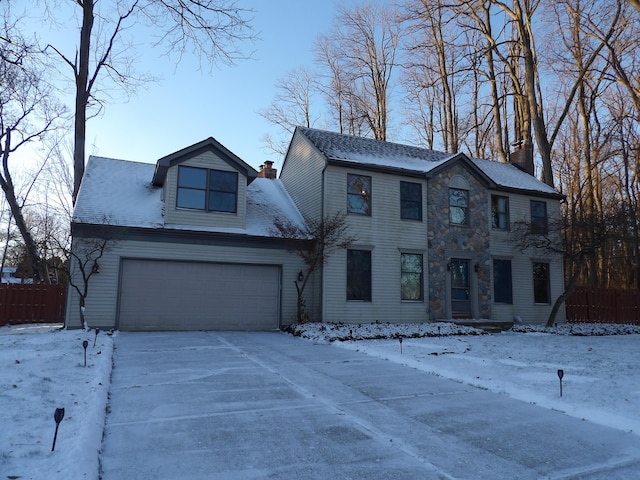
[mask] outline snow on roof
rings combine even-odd
[[[304,127],[298,127],[299,131],[312,141],[317,148],[330,160],[345,161],[375,166],[408,170],[423,173],[446,161],[455,156],[449,153],[442,152],[395,143],[360,137]]]
[[[533,192],[539,192],[552,195],[561,195],[558,191],[552,187],[544,183],[515,166],[511,164],[481,159],[471,158],[472,162],[478,167],[494,182],[499,186]]]
[[[85,169],[73,216],[73,222],[82,223],[158,228],[163,227],[161,188],[152,188],[151,181],[155,168],[154,164],[142,163],[94,156],[90,156]]]
[[[227,233],[234,233],[261,236],[273,236],[274,219],[288,220],[297,225],[304,226],[304,220],[290,197],[279,180],[263,179],[255,179],[247,188],[246,229],[230,228],[217,228],[181,225],[165,224],[163,215],[162,188],[152,186],[151,181],[154,174],[155,164],[143,163],[92,156],[88,160],[74,212],[73,221],[77,223],[86,223],[136,227],[194,230]]]
[[[401,144],[360,137],[298,126],[297,130],[306,136],[326,157],[330,161],[341,161],[369,166],[408,171],[417,174],[426,174],[435,168],[455,158],[460,158],[461,154],[454,154]],[[510,164],[499,162],[465,157],[470,159],[478,168],[498,186],[514,189],[521,189],[530,192],[559,195],[556,190],[514,166]]]

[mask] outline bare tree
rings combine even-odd
[[[41,257],[36,243],[24,217],[23,208],[27,197],[39,174],[35,175],[26,193],[19,199],[10,164],[10,157],[17,151],[29,143],[42,140],[46,133],[50,131],[62,113],[62,109],[52,98],[50,89],[44,78],[44,74],[38,66],[36,61],[37,49],[34,44],[27,42],[20,34],[16,26],[17,21],[10,19],[10,10],[5,9],[0,37],[0,154],[2,165],[0,176],[0,184],[8,203],[13,220],[20,233],[33,266],[32,275],[40,280],[44,280]]]
[[[394,82],[394,70],[401,34],[400,26],[396,20],[393,8],[380,5],[376,6],[365,4],[348,9],[342,5],[340,9],[331,33],[324,37],[320,37],[317,44],[319,66],[326,68],[329,74],[324,77],[330,80],[324,87],[328,95],[333,95],[338,101],[331,104],[337,108],[341,131],[345,120],[352,121],[357,125],[357,116],[353,119],[353,111],[357,113],[365,122],[372,136],[379,140],[386,140],[387,136],[389,111],[389,99]],[[345,117],[344,112],[350,112]]]
[[[68,271],[68,284],[77,292],[79,299],[79,311],[81,323],[84,329],[89,329],[85,310],[86,302],[89,292],[90,279],[96,274],[100,272],[99,261],[108,250],[113,247],[113,242],[107,239],[101,238],[95,238],[91,239],[85,239],[75,240],[73,248],[64,248],[65,253],[69,256],[67,265]]]
[[[307,267],[303,275],[294,282],[297,293],[297,323],[304,323],[311,320],[305,306],[304,291],[311,275],[326,264],[330,256],[339,250],[348,248],[357,238],[349,234],[346,219],[346,214],[342,211],[318,221],[309,219],[304,227],[288,222],[277,221],[272,233],[289,241],[289,249],[299,257]]]
[[[136,76],[132,69],[131,53],[135,47],[124,40],[126,31],[133,26],[145,24],[157,34],[154,46],[163,46],[167,52],[181,57],[188,51],[195,51],[206,62],[212,64],[229,64],[243,57],[239,46],[241,42],[252,38],[249,32],[249,21],[246,17],[249,11],[239,7],[236,0],[113,0],[109,2],[101,2],[97,0],[77,0],[75,3],[81,17],[81,26],[76,51],[70,55],[55,46],[50,46],[72,72],[75,86],[74,147],[74,180],[73,201],[75,201],[84,171],[85,159],[86,121],[96,110],[91,107],[101,107],[101,101],[98,95],[99,85],[107,77],[125,90],[134,87],[145,80]]]
[[[271,124],[278,127],[288,137],[280,139],[275,139],[269,135],[264,138],[269,149],[275,153],[284,156],[290,139],[296,126],[313,127],[318,120],[318,116],[312,113],[314,93],[318,90],[314,74],[306,68],[300,67],[291,71],[278,81],[276,85],[278,92],[269,106],[257,112]]]

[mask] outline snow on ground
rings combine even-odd
[[[640,435],[640,373],[637,362],[640,327],[601,325],[563,325],[550,329],[520,325],[514,331],[490,335],[474,329],[444,323],[419,325],[368,324],[358,325],[310,324],[292,328],[290,333],[315,342],[330,342],[339,347],[352,349],[572,415],[583,419]],[[102,432],[105,418],[112,359],[114,335],[102,332],[74,330],[66,331],[50,324],[0,327],[0,407],[2,411],[2,425],[0,429],[0,479],[80,479],[97,480]],[[55,429],[54,412],[59,407],[65,408],[65,416],[60,424],[55,451],[51,449]],[[564,370],[562,398],[559,391],[558,368]],[[83,340],[88,342],[86,368],[84,364]]]
[[[55,479],[98,479],[99,458],[112,363],[113,336],[100,332],[96,338],[95,331],[61,330],[59,325],[17,325],[0,328],[0,405],[2,420],[0,424],[0,478],[28,480]],[[58,408],[65,408],[64,417],[60,423],[54,452],[51,451],[55,432],[54,412]],[[88,341],[86,368],[84,362],[83,342]]]

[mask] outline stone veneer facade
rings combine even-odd
[[[491,318],[491,288],[490,221],[489,217],[490,207],[490,192],[477,178],[459,164],[455,164],[450,168],[442,171],[429,180],[427,196],[428,220],[428,260],[429,316],[430,320],[450,318],[450,276],[447,270],[447,264],[451,258],[470,259],[470,296],[472,316],[479,318]],[[449,190],[451,183],[461,180],[455,176],[463,178],[468,185],[469,195],[469,226],[449,225]],[[477,264],[478,272],[474,271]]]

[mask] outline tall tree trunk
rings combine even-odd
[[[83,10],[83,19],[80,36],[79,61],[75,67],[76,85],[75,108],[74,141],[74,179],[73,202],[75,204],[84,172],[85,164],[86,119],[88,101],[90,93],[88,88],[91,34],[93,26],[94,16],[94,0],[84,0],[81,5]]]

